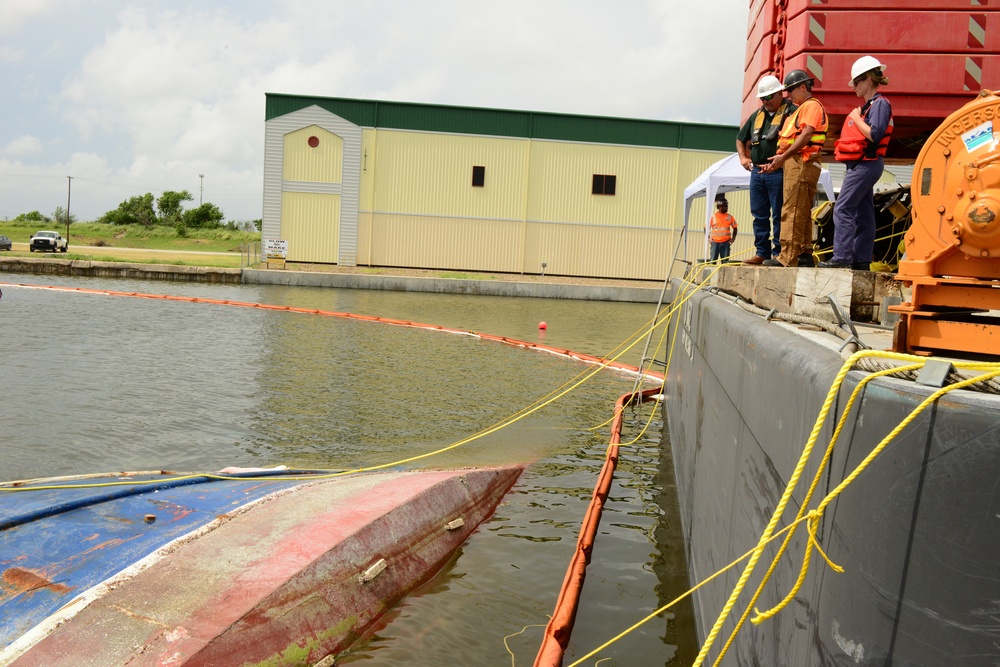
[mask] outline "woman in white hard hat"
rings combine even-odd
[[[884,158],[893,127],[892,112],[890,102],[878,92],[878,86],[889,84],[884,74],[885,66],[872,56],[862,56],[852,66],[850,83],[856,95],[865,101],[863,105],[853,110],[845,121],[840,137],[835,144],[835,159],[845,164],[846,172],[834,209],[834,250],[830,260],[818,263],[822,268],[851,268],[857,270],[869,270],[872,261],[876,231],[873,188],[884,171]]]

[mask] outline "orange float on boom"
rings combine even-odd
[[[979,96],[948,117],[927,139],[913,167],[911,226],[905,235],[906,257],[900,261],[896,279],[913,290],[910,300],[889,309],[901,315],[894,337],[895,351],[928,354],[936,352],[995,354],[1000,347],[1000,320],[986,311],[1000,311],[1000,143],[994,135],[995,124],[1000,124],[1000,96],[984,89]]]

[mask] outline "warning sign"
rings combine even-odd
[[[276,259],[281,259],[283,260],[287,258],[287,250],[288,244],[287,240],[273,239],[264,239],[264,252],[265,258],[269,260]]]

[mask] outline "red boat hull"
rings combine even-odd
[[[164,548],[92,593],[70,603],[59,615],[35,629],[14,665],[181,665],[310,664],[343,650],[404,596],[440,570],[480,523],[489,517],[522,470],[510,468],[375,474],[347,477],[306,485],[271,496],[208,530]]]

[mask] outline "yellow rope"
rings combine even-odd
[[[720,576],[751,556],[754,550],[752,549],[674,599],[662,606],[606,642],[591,651],[566,667],[576,667],[603,650],[620,640],[646,623],[695,593],[701,588]],[[777,539],[797,526],[799,522],[795,522],[777,532],[769,541]]]
[[[841,433],[851,414],[854,404],[869,383],[880,377],[905,373],[923,367],[923,362],[887,369],[870,374],[861,380],[855,388],[844,407],[840,418],[810,486],[801,503],[801,507],[797,516],[802,516],[806,513],[813,494],[823,476]],[[765,575],[747,609],[722,652],[724,654],[729,645],[763,590],[789,543],[791,534],[789,534],[776,555],[771,567]],[[793,599],[804,582],[808,568],[808,559],[812,548],[818,545],[814,534],[810,534],[810,539],[807,544],[805,562],[791,591],[781,603],[782,608]],[[835,565],[823,554],[832,569],[839,572],[844,571],[839,566]],[[758,616],[750,621],[758,625],[762,619],[759,611]],[[818,418],[824,422],[829,414],[821,412]],[[812,518],[813,512],[808,512]]]
[[[920,367],[923,363],[888,369],[867,376],[860,381],[845,405],[830,442],[819,465],[815,476],[802,502],[796,520],[800,519],[805,514],[811,498],[822,477],[839,435],[847,421],[854,403],[864,387],[875,378],[890,374],[903,373]],[[789,545],[793,533],[789,532],[783,541],[758,587],[722,649],[714,664],[718,665],[734,641],[737,634],[744,624]],[[828,410],[821,410],[817,418],[821,426],[828,416]],[[804,580],[804,573],[800,573],[795,590]]]
[[[546,624],[525,625],[522,629],[516,632],[505,636],[504,639],[504,645],[508,653],[511,657],[511,667],[516,667],[515,661],[516,657],[509,645],[508,640],[525,632],[529,628],[542,627],[542,628],[546,627]]]
[[[952,391],[985,381],[1000,376],[1000,370],[994,370],[939,389],[930,395],[915,408],[887,435],[879,443],[857,467],[832,491],[826,496],[814,512],[816,520],[809,525],[810,535],[810,542],[815,541],[815,533],[818,527],[818,518],[822,516],[827,506],[856,479],[897,435],[928,407],[933,404],[941,397]],[[794,595],[790,593],[788,597],[771,610],[759,614],[752,622],[757,623],[772,617],[784,608]],[[803,574],[808,566],[808,562],[804,562],[803,569]]]
[[[920,365],[926,362],[926,358],[895,353],[870,350],[862,350],[851,356],[838,373],[832,385],[798,463],[789,480],[787,487],[745,569],[695,660],[692,667],[700,667],[729,614],[756,566],[765,543],[770,537],[785,509],[809,459],[821,427],[848,371],[862,358],[875,357],[905,361]],[[1000,364],[986,364],[956,361],[952,364],[959,368],[992,368],[997,370],[945,387],[931,395],[927,400],[882,441],[862,464],[866,466],[913,418],[934,401],[948,392],[987,380],[1000,374]],[[857,470],[836,488],[816,510],[821,515],[827,504],[857,477],[861,471]],[[731,644],[732,637],[725,648]]]
[[[742,556],[571,664],[566,667],[576,667],[637,629],[745,560],[755,558],[770,543],[784,535],[783,544],[740,621],[715,663],[719,664],[763,589],[799,524],[806,523],[808,533],[807,552],[794,592],[805,578],[811,553],[814,548],[831,568],[839,572],[844,570],[831,561],[819,544],[817,537],[818,526],[827,505],[848,487],[897,435],[925,409],[950,391],[967,387],[1000,376],[1000,364],[985,364],[977,362],[952,362],[956,368],[988,370],[983,374],[943,388],[933,393],[892,430],[852,473],[827,495],[817,508],[807,511],[808,502],[822,477],[832,451],[864,386],[879,377],[910,372],[923,366],[928,359],[922,357],[870,350],[865,350],[857,353],[847,360],[835,379],[807,444],[807,450],[815,440],[815,436],[828,416],[833,402],[830,397],[837,394],[847,373],[861,358],[874,357],[914,362],[908,365],[887,369],[867,375],[853,391],[843,410],[833,435],[800,510],[795,519],[787,526],[760,540],[756,546]],[[780,606],[784,606],[794,598],[795,592],[789,594]],[[777,606],[763,617],[769,618],[779,611]],[[707,651],[711,640],[707,639],[699,658]],[[785,494],[795,487],[790,481]],[[804,452],[800,462],[808,459]],[[719,616],[724,621],[729,613]],[[759,623],[762,619],[754,618],[752,622]],[[776,508],[775,515],[780,516]]]

